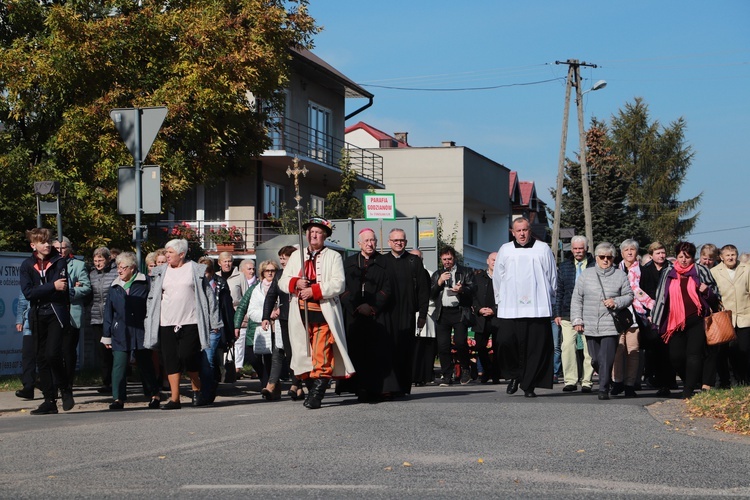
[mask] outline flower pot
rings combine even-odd
[[[230,243],[231,244],[217,244],[216,247],[217,252],[228,252],[232,253],[235,249],[235,248],[234,244]]]

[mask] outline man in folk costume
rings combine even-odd
[[[299,378],[312,380],[312,386],[305,400],[305,407],[312,409],[320,408],[322,400],[332,378],[347,378],[353,375],[354,369],[347,352],[342,310],[339,295],[345,291],[345,278],[342,258],[337,252],[324,246],[325,239],[332,235],[332,224],[326,219],[315,217],[303,225],[309,246],[293,252],[279,282],[279,288],[290,295],[289,330],[292,353],[291,368]],[[303,252],[304,264],[303,270],[299,251]]]
[[[521,217],[512,222],[512,232],[514,240],[501,246],[498,252],[493,273],[493,282],[501,331],[508,329],[515,338],[518,351],[518,367],[509,383],[507,392],[513,394],[520,385],[526,397],[536,397],[534,389],[538,387],[552,389],[553,371],[553,352],[551,320],[556,295],[557,271],[554,255],[546,243],[536,240],[531,235],[529,219]]]

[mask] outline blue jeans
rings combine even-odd
[[[561,330],[559,326],[552,320],[552,331],[554,348],[553,369],[553,374],[556,376],[562,373],[561,344]]]
[[[211,401],[215,400],[217,384],[215,376],[215,371],[218,366],[217,361],[217,356],[220,352],[219,347],[223,332],[219,331],[218,333],[210,333],[209,340],[209,347],[201,352],[201,366],[199,375],[201,382],[201,395],[204,400]]]

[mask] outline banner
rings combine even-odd
[[[18,308],[18,300],[20,292],[20,265],[24,259],[28,258],[28,254],[8,252],[1,252],[0,257],[0,375],[15,375],[21,373],[22,332],[16,331],[16,316]]]

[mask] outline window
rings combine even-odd
[[[175,205],[174,216],[175,220],[195,220],[197,211],[197,189],[194,187],[186,192],[183,198]]]
[[[311,205],[311,212],[316,215],[321,217],[325,217],[325,198],[314,195],[310,195]]]
[[[223,181],[214,185],[205,187],[204,198],[204,220],[210,221],[225,220],[226,216],[226,183]]]
[[[466,243],[470,245],[476,246],[478,245],[477,238],[478,227],[477,222],[469,220],[468,222],[466,238]]]
[[[281,212],[280,204],[284,202],[284,190],[282,186],[268,182],[264,182],[263,212],[265,214],[271,214],[271,216],[278,218]]]
[[[332,156],[332,149],[330,133],[331,111],[314,103],[310,102],[308,106],[308,119],[309,133],[308,156],[319,160],[326,163],[330,163]]]

